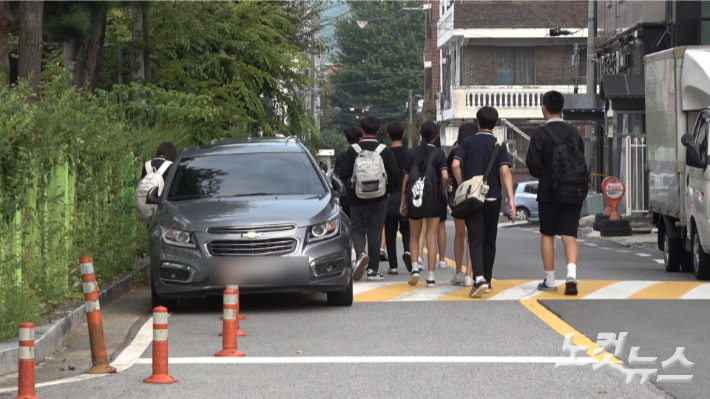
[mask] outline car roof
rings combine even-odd
[[[520,182],[516,184],[523,185],[533,184],[537,184],[540,182],[538,181],[523,181],[525,182]]]
[[[213,140],[211,144],[200,146],[186,148],[183,157],[191,158],[201,156],[224,155],[246,153],[302,153],[307,151],[296,137],[291,136],[284,138],[257,138],[233,139],[233,138]]]

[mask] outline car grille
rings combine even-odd
[[[259,226],[225,227],[216,227],[208,228],[207,232],[211,234],[237,234],[258,233],[262,233],[279,232],[291,230],[296,228],[296,226],[291,224],[287,224],[283,225],[269,225]]]
[[[206,249],[211,256],[269,256],[286,255],[294,252],[297,247],[297,240],[293,238],[272,238],[270,239],[246,240],[230,240],[212,241],[206,244]]]

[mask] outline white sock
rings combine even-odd
[[[475,283],[477,283],[485,279],[484,278],[483,276],[476,276],[475,279]]]
[[[567,265],[567,279],[576,279],[576,272],[577,266],[573,263],[571,263]]]
[[[428,276],[427,280],[431,281],[435,281],[435,273],[434,271],[430,271],[428,272]]]
[[[549,287],[557,287],[555,280],[555,275],[554,270],[552,271],[545,271],[546,277],[545,282],[546,280],[546,285]]]
[[[357,259],[357,255],[355,250],[353,247],[351,254],[352,252],[352,259]]]
[[[418,262],[413,262],[412,265],[412,271],[419,271],[419,266]]]
[[[418,263],[421,264],[423,263],[423,261],[422,257],[418,257]]]

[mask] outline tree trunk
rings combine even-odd
[[[24,1],[20,3],[19,13],[20,19],[19,43],[18,52],[19,60],[18,65],[19,77],[24,78],[29,80],[31,88],[37,92],[41,81],[41,70],[43,43],[42,42],[42,33],[43,1]]]
[[[17,16],[11,10],[9,1],[0,1],[0,75],[4,75],[4,80],[0,83],[9,84],[10,70],[9,47],[9,36],[8,38],[9,31],[15,21]]]
[[[95,31],[94,36],[87,45],[85,61],[86,65],[85,72],[85,76],[88,81],[89,88],[92,92],[98,88],[100,80],[103,49],[103,45],[105,40],[106,26],[106,13],[105,10],[101,17],[95,21],[94,26]]]

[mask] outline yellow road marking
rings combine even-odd
[[[380,302],[389,301],[407,293],[411,292],[418,289],[426,287],[426,282],[421,281],[416,285],[412,286],[406,282],[388,285],[367,291],[354,296],[354,302]]]
[[[537,316],[538,318],[564,337],[569,333],[574,333],[573,344],[579,346],[589,346],[587,354],[599,361],[603,360],[605,356],[608,352],[605,351],[597,356],[593,355],[594,350],[600,347],[596,343],[572,327],[542,305],[535,299],[529,300],[520,300],[520,303],[527,309]],[[612,356],[612,361],[619,364],[623,364],[622,361]],[[560,348],[563,346],[560,343]]]
[[[635,293],[626,299],[678,299],[691,290],[705,283],[699,282],[664,281],[649,286]]]
[[[557,291],[545,291],[533,298],[537,300],[546,300],[553,299],[557,300],[568,299],[581,299],[594,292],[619,281],[613,280],[584,280],[578,282],[578,296],[570,296],[564,295],[565,285],[560,286]]]
[[[532,281],[533,280],[504,280],[492,279],[493,292],[485,294],[479,299],[472,299],[468,297],[472,287],[465,287],[457,291],[443,297],[438,300],[443,301],[484,300],[491,298],[495,294],[502,292],[510,288]]]

